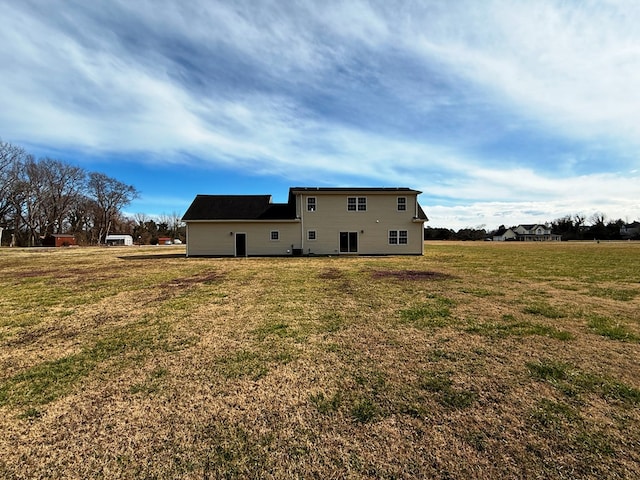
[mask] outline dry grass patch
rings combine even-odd
[[[21,478],[631,478],[640,477],[640,386],[639,382],[640,245],[599,243],[540,245],[444,242],[427,244],[424,257],[199,259],[179,257],[184,247],[125,249],[0,250],[0,305],[4,310],[0,325],[0,478]]]

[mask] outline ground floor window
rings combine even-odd
[[[388,240],[389,238],[389,244],[393,245],[404,244],[408,243],[408,230],[390,230]]]
[[[315,240],[317,239],[317,235],[315,230],[308,230],[307,235],[307,239],[311,241]]]
[[[278,241],[279,239],[279,231],[271,231],[270,234],[270,239],[273,241]]]

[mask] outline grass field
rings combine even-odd
[[[424,257],[282,258],[217,259],[183,258],[184,247],[29,250],[4,248],[0,253],[0,478],[387,478],[491,479],[502,478],[640,478],[640,243],[591,243],[517,244],[428,242]]]

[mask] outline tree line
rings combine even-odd
[[[74,234],[77,243],[89,245],[104,244],[108,233],[123,233],[133,235],[139,242],[150,243],[162,234],[175,238],[179,235],[181,223],[178,214],[162,215],[158,222],[142,214],[138,214],[133,218],[125,216],[121,211],[140,195],[136,188],[100,172],[89,172],[81,167],[48,157],[37,159],[20,147],[0,140],[0,228],[5,230],[2,243],[18,246],[39,246],[45,237],[52,234]]]
[[[605,240],[640,239],[638,234],[631,237],[622,237],[621,232],[621,228],[628,223],[621,219],[608,219],[604,213],[596,213],[587,219],[586,216],[578,214],[574,215],[568,215],[557,219],[550,223],[550,227],[553,233],[561,234],[563,240]]]
[[[589,217],[579,214],[565,216],[544,224],[554,234],[561,235],[563,241],[576,240],[610,240],[633,239],[640,240],[640,233],[630,237],[622,237],[620,231],[622,226],[628,223],[620,219],[608,219],[604,213],[596,213]],[[497,231],[504,230],[506,226],[502,225],[495,231],[488,231],[483,228],[466,228],[456,231],[452,229],[425,227],[424,240],[484,240],[492,237]]]

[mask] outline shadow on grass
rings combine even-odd
[[[134,255],[118,256],[117,258],[124,260],[132,261],[149,260],[171,259],[174,258],[186,258],[186,253],[177,253],[175,254],[148,254]]]

